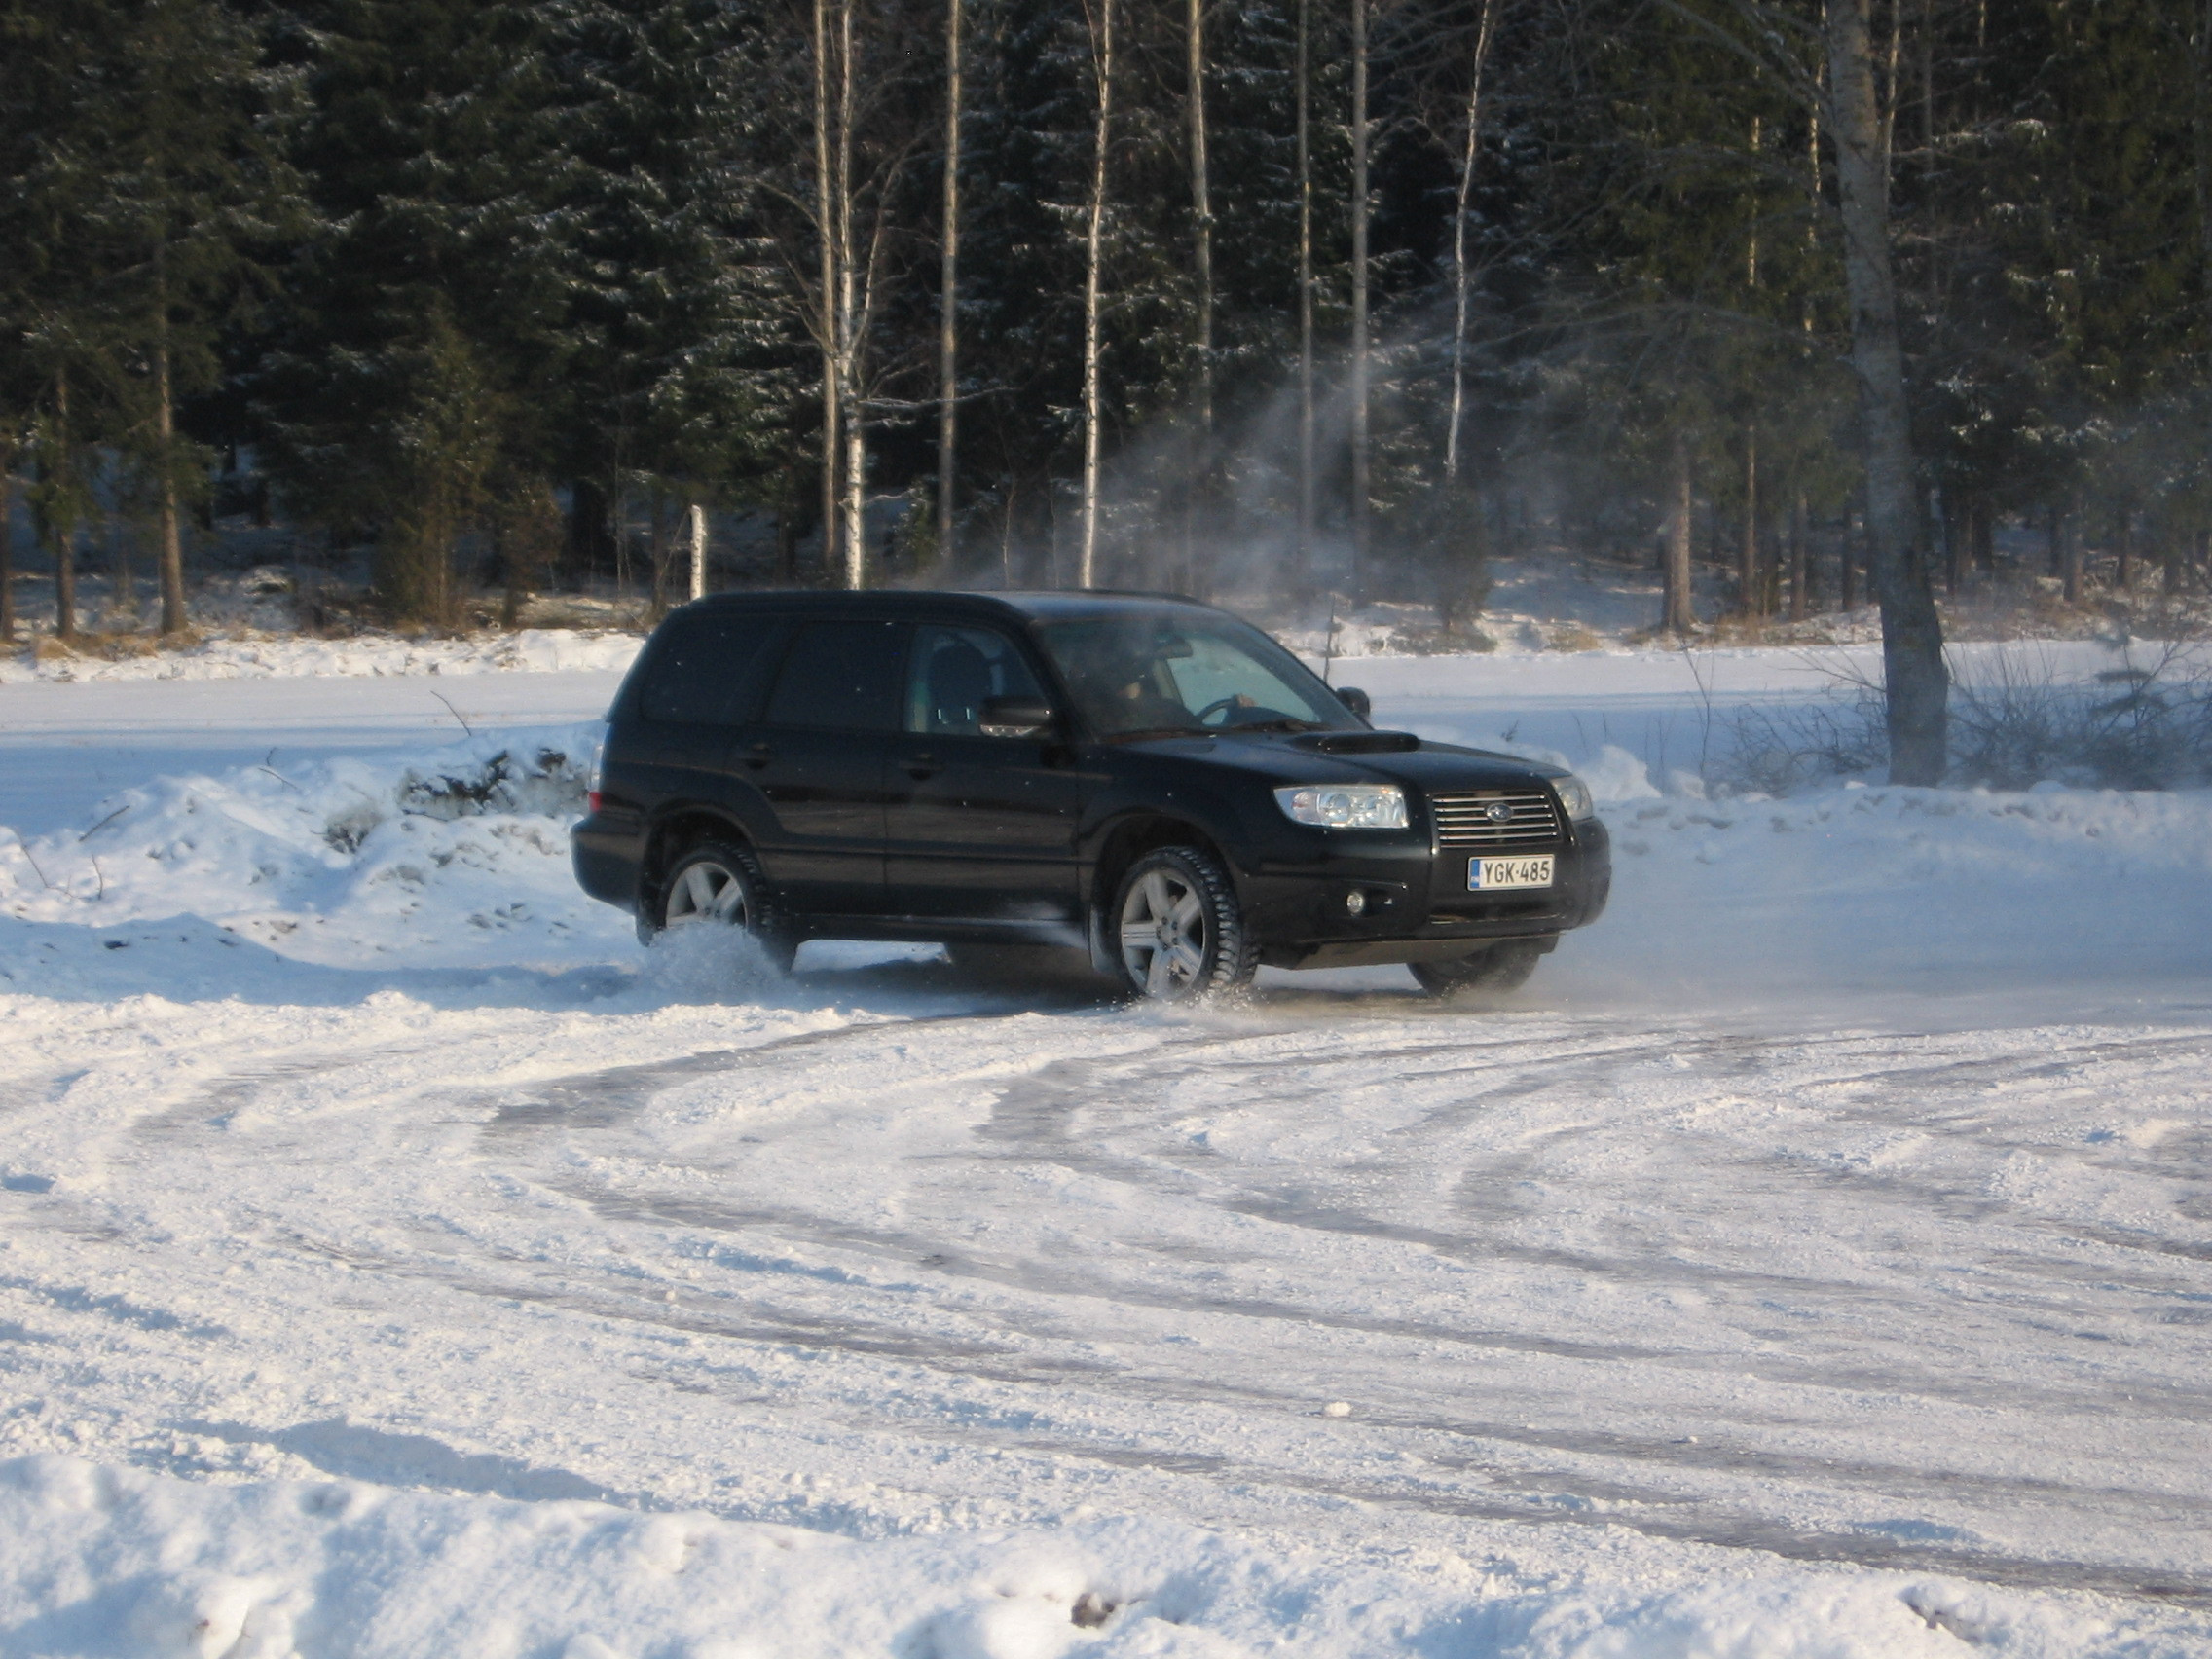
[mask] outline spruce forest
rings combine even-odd
[[[1129,586],[1432,606],[1447,630],[1477,611],[1496,553],[1621,561],[1667,572],[1663,629],[1792,617],[1880,602],[1899,775],[1940,761],[1940,598],[1981,582],[2035,577],[2068,605],[2203,590],[2212,494],[2212,8],[2167,0],[6,0],[0,15],[0,481],[27,531],[0,547],[51,602],[0,623],[80,630],[80,571],[120,562],[158,592],[160,631],[189,628],[195,551],[226,514],[288,526],[307,559],[359,558],[387,618],[440,627],[540,589],[613,584],[652,605],[683,598],[689,525],[712,518],[719,582]]]

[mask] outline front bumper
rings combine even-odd
[[[1362,846],[1353,834],[1331,834],[1325,848],[1294,861],[1268,861],[1238,878],[1246,922],[1259,936],[1263,963],[1283,968],[1374,965],[1464,957],[1489,939],[1553,937],[1599,919],[1610,895],[1610,840],[1601,822],[1573,824],[1567,836],[1546,847],[1515,848],[1514,852],[1550,853],[1556,858],[1554,885],[1538,891],[1482,894],[1467,890],[1467,853],[1429,846]],[[1346,897],[1361,892],[1366,907],[1357,916],[1346,910]]]

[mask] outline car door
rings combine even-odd
[[[1082,780],[1057,738],[987,736],[980,729],[981,705],[990,697],[1045,697],[1033,669],[1014,640],[995,629],[925,622],[916,628],[908,657],[900,731],[892,742],[886,784],[887,880],[894,911],[912,916],[1031,925],[1041,931],[1081,924],[1076,844],[1082,802]]]
[[[884,773],[887,744],[895,725],[908,626],[893,620],[801,619],[791,634],[759,719],[745,731],[735,754],[736,770],[758,791],[769,817],[755,848],[780,900],[801,913],[878,914],[884,909]]]
[[[734,788],[732,748],[758,701],[766,672],[774,667],[784,620],[769,613],[711,612],[674,617],[652,644],[621,731],[621,742],[609,754],[608,794],[648,814],[692,802],[741,807],[743,791]]]

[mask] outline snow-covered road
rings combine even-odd
[[[1729,807],[1652,793],[1633,759],[1612,762],[1617,907],[1498,1011],[1437,1009],[1400,972],[1272,977],[1242,1005],[1174,1015],[962,979],[933,955],[810,945],[788,981],[699,943],[638,957],[625,919],[574,896],[560,838],[560,763],[484,815],[444,816],[420,783],[552,741],[505,733],[437,756],[408,751],[146,786],[104,827],[0,840],[0,1454],[47,1453],[204,1482],[349,1481],[462,1494],[483,1536],[586,1502],[798,1526],[896,1553],[820,1570],[918,1598],[883,1638],[915,1657],[1041,1659],[1079,1638],[1131,1652],[1912,1653],[2212,1652],[2212,802],[2194,796],[1935,794],[1875,789]],[[275,1653],[878,1651],[860,1612],[775,1613],[743,1576],[714,1581],[757,1643],[717,1648],[668,1608],[603,1629],[572,1609],[447,1644],[240,1646]],[[77,1500],[73,1463],[0,1464],[0,1528],[101,1540],[207,1572],[233,1533],[166,1485]],[[0,1560],[0,1654],[125,1650],[34,1643],[62,1580]],[[958,1620],[977,1559],[1062,1610],[1048,1637]],[[1410,724],[1475,721],[1498,693],[1481,665],[1382,705]],[[1169,1559],[1216,1548],[1179,1527],[1235,1542],[1242,1584],[1169,1613]],[[246,1621],[304,1594],[285,1571],[222,1558]],[[1004,1567],[1038,1536],[1086,1553],[1090,1578]],[[1064,1609],[1109,1579],[1127,1613],[1080,1628]],[[60,1541],[82,1599],[128,1581]]]

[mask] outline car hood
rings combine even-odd
[[[1163,737],[1115,746],[1130,752],[1186,759],[1212,768],[1231,768],[1274,786],[1376,782],[1399,784],[1424,795],[1474,789],[1528,787],[1531,782],[1564,776],[1562,768],[1500,754],[1419,739],[1407,733],[1361,731],[1309,733],[1231,733],[1202,737]]]

